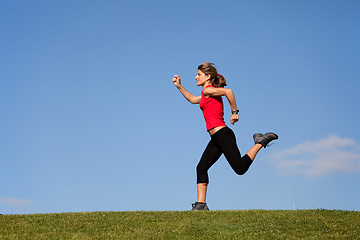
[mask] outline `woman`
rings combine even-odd
[[[224,77],[218,73],[213,63],[205,62],[198,66],[198,72],[195,78],[197,82],[197,86],[202,86],[203,90],[200,96],[194,96],[181,85],[181,77],[176,74],[172,80],[174,84],[188,101],[193,104],[199,104],[205,119],[207,130],[212,138],[205,149],[196,169],[197,175],[197,192],[198,196],[197,201],[193,206],[192,210],[209,210],[206,204],[206,198],[207,186],[209,182],[208,173],[209,168],[224,154],[231,167],[237,174],[242,175],[248,170],[259,150],[263,147],[265,148],[272,140],[279,139],[275,133],[268,133],[264,134],[258,133],[253,135],[254,145],[242,158],[236,143],[236,139],[232,130],[226,126],[223,116],[223,105],[222,96],[226,96],[231,108],[232,115],[230,119],[231,124],[235,123],[239,120],[237,107],[234,95],[231,89],[224,88],[226,81]]]

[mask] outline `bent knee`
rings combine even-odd
[[[196,172],[202,174],[207,173],[208,169],[208,168],[205,167],[199,164],[198,164],[196,168]]]
[[[246,170],[242,170],[234,172],[238,175],[243,175],[247,172],[247,168]]]

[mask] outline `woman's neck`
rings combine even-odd
[[[207,87],[213,85],[208,81],[204,83],[206,84],[203,85],[203,89],[205,89]]]

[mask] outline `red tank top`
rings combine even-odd
[[[205,119],[207,131],[208,131],[213,128],[221,126],[226,126],[223,116],[224,114],[222,97],[220,96],[211,97],[205,98],[205,97],[202,90],[202,94],[200,102],[200,107],[203,113]],[[206,87],[213,87],[215,86],[210,85]]]

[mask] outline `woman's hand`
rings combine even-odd
[[[232,114],[231,118],[230,119],[231,124],[235,125],[233,124],[236,123],[239,119],[239,118],[238,114]]]
[[[179,75],[174,75],[174,78],[172,80],[175,86],[179,88],[181,85],[181,79]]]

